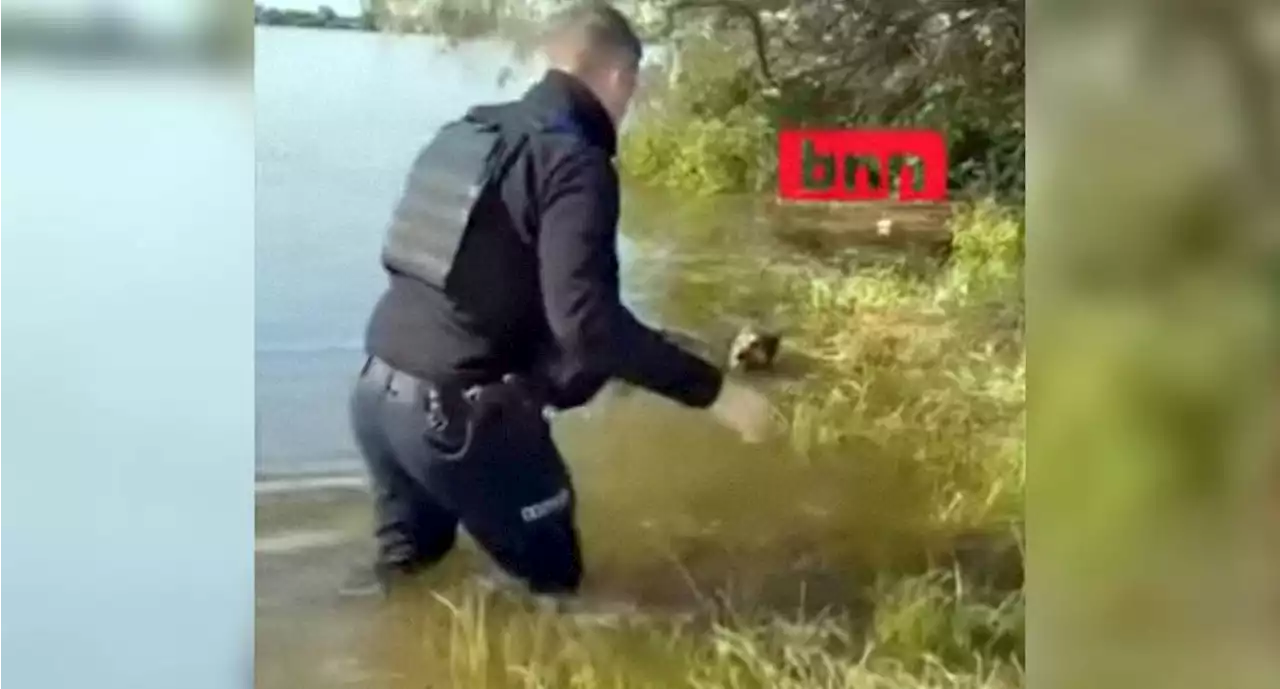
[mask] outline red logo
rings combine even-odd
[[[778,188],[780,198],[795,201],[869,201],[890,199],[894,192],[893,171],[897,172],[897,201],[945,201],[947,192],[947,154],[945,140],[940,132],[929,130],[799,130],[781,130],[778,140],[779,171]],[[916,169],[909,163],[913,158],[923,170],[922,180],[916,180]],[[872,169],[878,172],[878,184],[872,184]]]

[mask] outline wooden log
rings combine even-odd
[[[806,253],[828,255],[864,248],[945,257],[951,249],[951,229],[949,223],[956,210],[956,205],[940,203],[860,203],[856,204],[777,204],[767,211],[774,234],[782,242]]]

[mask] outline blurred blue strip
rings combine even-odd
[[[1,380],[10,405],[3,421],[3,664],[11,686],[50,689],[221,689],[252,686],[254,377],[253,373],[254,171],[252,91],[250,85],[173,72],[148,76],[127,69],[38,71],[6,60],[3,70],[4,171],[3,327],[9,358]]]

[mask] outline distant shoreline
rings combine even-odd
[[[369,483],[365,475],[357,471],[345,473],[301,474],[294,476],[260,476],[255,478],[255,487],[254,491],[256,496],[278,495],[293,495],[318,491],[343,491],[368,492]]]
[[[254,19],[254,26],[279,26],[329,30],[374,32],[378,30],[376,19],[372,14],[351,17],[338,15],[330,8],[323,6],[314,11],[290,9],[278,9],[255,4]]]

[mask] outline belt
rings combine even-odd
[[[464,386],[444,384],[432,381],[407,373],[395,368],[380,358],[371,356],[367,360],[361,373],[362,377],[370,378],[384,385],[386,389],[402,394],[413,396],[428,396],[432,394],[462,394],[465,390]]]
[[[548,420],[555,414],[555,409],[547,403],[545,394],[526,377],[518,374],[506,374],[494,382],[464,384],[435,382],[401,371],[378,357],[372,356],[367,360],[360,376],[371,378],[398,394],[422,398],[434,405],[440,405],[447,415],[456,409],[459,400],[473,405],[481,396],[492,390],[506,388],[500,392],[520,394],[527,400],[541,408],[543,418]]]

